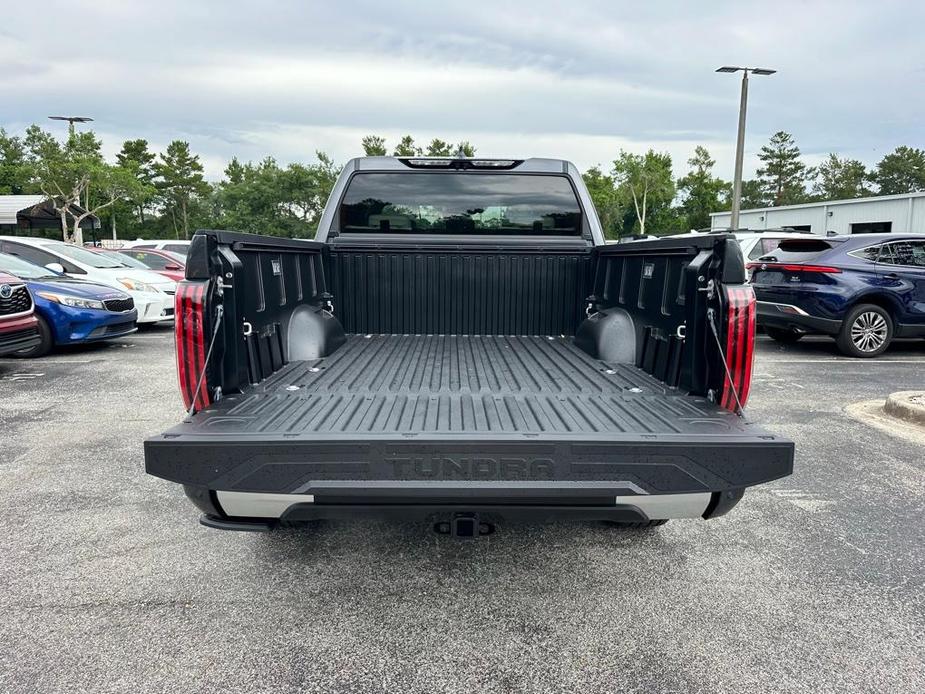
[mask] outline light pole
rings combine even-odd
[[[730,229],[738,229],[741,203],[742,173],[744,150],[745,127],[747,103],[748,79],[749,72],[756,75],[770,75],[775,74],[777,70],[762,68],[755,68],[732,66],[724,66],[717,69],[716,72],[723,73],[734,73],[742,70],[741,92],[737,138],[731,215],[730,222]]]
[[[89,117],[71,116],[48,116],[49,120],[66,121],[69,123],[69,135],[73,137],[75,130],[75,123],[84,123],[93,121],[93,118]]]

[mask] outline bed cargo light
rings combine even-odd
[[[175,330],[178,382],[185,407],[188,411],[195,402],[194,411],[211,404],[206,379],[202,378],[198,393],[193,394],[205,366],[206,338],[204,307],[209,280],[196,281],[184,280],[178,284],[175,299]]]
[[[748,400],[753,362],[756,318],[756,300],[752,287],[735,286],[726,288],[727,313],[725,354],[728,365],[728,374],[724,378],[724,384],[720,404],[725,409],[736,412],[739,406],[744,407]],[[738,405],[736,399],[738,395]]]

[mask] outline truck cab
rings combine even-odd
[[[631,526],[657,525],[672,518],[714,518],[733,508],[748,487],[791,474],[794,444],[751,423],[744,412],[751,381],[755,308],[738,245],[730,234],[605,245],[598,218],[576,167],[554,159],[478,159],[365,157],[348,161],[330,196],[314,241],[210,230],[196,232],[176,298],[178,377],[188,416],[174,428],[145,442],[146,467],[150,474],[181,484],[211,528],[260,530],[317,519],[374,516],[429,519],[437,529],[459,535],[483,535],[504,519],[598,519]]]

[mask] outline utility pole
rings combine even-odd
[[[737,135],[732,203],[730,222],[730,229],[738,230],[741,204],[742,176],[747,104],[748,82],[749,73],[757,75],[773,75],[777,70],[762,68],[754,68],[731,66],[724,66],[715,70],[721,73],[734,73],[742,70],[741,91]]]

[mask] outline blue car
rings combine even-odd
[[[777,249],[748,265],[758,304],[758,323],[771,338],[786,343],[796,342],[805,334],[833,335],[841,352],[853,357],[873,357],[884,353],[894,337],[925,337],[925,235],[865,234],[860,235],[791,239],[782,241]]]
[[[20,278],[25,282],[33,297],[41,342],[33,348],[17,352],[16,356],[37,357],[47,354],[56,346],[89,342],[119,337],[136,331],[137,314],[133,300],[128,294],[112,288],[71,278],[11,255],[0,253],[0,270]]]

